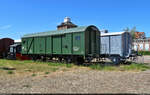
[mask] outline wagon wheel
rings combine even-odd
[[[120,57],[116,56],[117,57],[112,57],[110,58],[112,62],[116,65],[120,65],[118,64],[122,61],[120,61]]]
[[[43,62],[46,62],[46,57],[42,56],[41,58]]]
[[[58,62],[62,62],[62,57],[59,57],[58,60]]]
[[[133,57],[133,61],[135,61],[135,63],[138,59],[137,55],[136,57]]]
[[[67,63],[67,64],[72,62],[72,59],[70,57],[66,57],[68,58],[65,58],[65,63]]]
[[[75,63],[76,65],[80,65],[84,63],[84,59],[81,57],[77,57]]]
[[[31,56],[31,59],[34,61],[38,60],[37,59],[37,57],[35,56]]]
[[[138,60],[137,56],[132,56],[134,57],[130,57],[130,61],[133,62],[137,62]]]

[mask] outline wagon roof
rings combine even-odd
[[[105,36],[114,35],[121,35],[125,33],[130,33],[128,32],[112,32],[110,33],[101,33],[101,36]]]
[[[96,27],[92,25],[89,26],[82,26],[74,28],[65,29],[61,30],[56,30],[52,31],[40,32],[31,34],[27,34],[22,37],[23,38],[31,37],[44,36],[56,35],[60,35],[66,33],[80,32],[84,31],[89,27]]]

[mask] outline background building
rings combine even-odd
[[[135,32],[135,39],[145,39],[146,37],[145,38],[145,33],[143,32]]]
[[[65,29],[77,27],[78,26],[72,23],[70,18],[68,17],[67,16],[64,20],[64,22],[63,22],[59,25],[57,26],[57,30]]]
[[[147,38],[143,39],[134,39],[133,44],[133,46],[134,50],[139,51],[150,51],[150,38]]]

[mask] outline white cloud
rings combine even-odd
[[[0,30],[4,30],[9,29],[13,26],[11,25],[2,25],[4,26],[0,26]]]

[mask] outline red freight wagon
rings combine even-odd
[[[3,38],[1,39],[0,40],[0,58],[4,58],[7,57],[7,53],[8,55],[10,45],[14,44],[14,40],[10,38]]]

